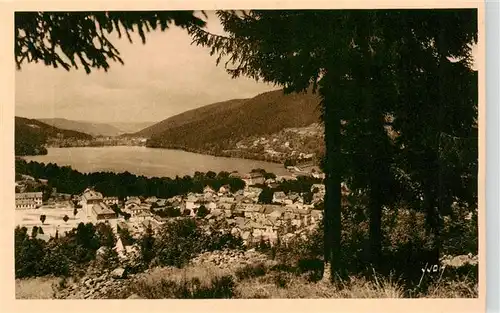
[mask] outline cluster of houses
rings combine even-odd
[[[263,239],[273,241],[277,239],[279,232],[294,232],[317,224],[322,219],[322,211],[315,209],[314,204],[305,204],[301,195],[294,193],[274,192],[273,197],[273,204],[258,204],[258,198],[262,189],[254,187],[248,187],[235,193],[231,193],[228,186],[223,186],[217,191],[207,186],[201,194],[192,193],[185,196],[177,196],[167,199],[160,199],[156,197],[151,197],[144,199],[137,197],[128,197],[123,204],[122,212],[130,214],[131,217],[127,223],[122,222],[120,227],[127,227],[127,224],[136,224],[129,228],[133,232],[140,233],[146,227],[150,225],[155,228],[166,222],[168,218],[158,216],[155,212],[169,208],[177,209],[184,216],[203,218],[210,223],[225,221],[231,228],[232,234],[238,234],[246,241]],[[319,184],[311,186],[311,191],[314,191],[314,199],[318,202],[322,201],[324,194],[324,185]],[[201,217],[198,212],[203,206],[206,213]]]
[[[321,138],[323,135],[323,128],[318,122],[305,127],[283,129],[282,131],[268,136],[260,137],[249,137],[237,142],[235,146],[236,150],[254,152],[268,157],[275,160],[280,160],[293,159],[299,162],[312,162],[316,154],[303,144],[305,142],[309,142],[311,137],[314,138]]]
[[[258,200],[262,189],[250,186],[233,194],[228,186],[223,186],[217,191],[206,185],[202,193],[192,193],[182,196],[177,196],[167,199],[158,198],[153,196],[148,198],[132,196],[126,198],[121,201],[116,197],[105,197],[100,193],[90,188],[86,189],[80,197],[80,203],[89,220],[97,222],[102,221],[111,221],[122,228],[128,228],[132,234],[140,235],[146,227],[151,226],[154,230],[166,222],[169,218],[154,213],[168,208],[178,210],[181,216],[203,218],[210,223],[225,221],[231,228],[232,234],[239,234],[245,241],[258,240],[276,240],[280,231],[292,232],[315,225],[322,219],[322,211],[315,209],[314,204],[305,204],[302,195],[295,193],[274,192],[272,204],[259,204]],[[311,190],[314,194],[313,203],[322,201],[324,194],[324,184],[312,185]],[[123,214],[128,214],[129,218],[125,220],[117,214],[115,210],[111,209],[111,205],[117,205]],[[202,216],[198,212],[203,206],[205,212]],[[253,179],[250,173],[248,179]]]
[[[73,200],[77,200],[81,206],[81,210],[88,220],[95,223],[107,221],[113,226],[127,227],[134,234],[139,235],[149,226],[156,228],[165,223],[170,218],[158,213],[168,209],[178,210],[180,216],[202,218],[211,223],[225,221],[230,226],[232,234],[238,234],[246,241],[259,240],[263,239],[272,241],[277,239],[279,233],[283,231],[287,233],[293,232],[316,225],[322,219],[322,211],[315,208],[315,204],[322,202],[325,192],[324,184],[316,184],[311,187],[313,198],[311,202],[305,203],[303,195],[292,192],[286,194],[280,191],[274,192],[272,199],[272,204],[259,204],[259,195],[263,190],[252,185],[265,184],[272,187],[277,185],[284,179],[293,179],[293,177],[279,177],[275,179],[265,179],[262,173],[256,172],[243,175],[233,174],[245,181],[246,188],[232,193],[228,184],[216,190],[206,185],[202,193],[192,193],[185,195],[180,195],[167,199],[158,198],[153,196],[148,198],[132,196],[120,200],[116,197],[107,197],[92,188],[88,188],[79,196],[65,195]],[[36,193],[16,193],[16,208],[36,208],[42,205],[42,192]],[[204,213],[200,214],[202,208]]]

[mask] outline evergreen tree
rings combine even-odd
[[[37,237],[38,233],[38,227],[36,226],[35,225],[32,229],[31,238],[35,239]]]
[[[259,195],[258,199],[258,203],[265,204],[271,204],[273,200],[274,191],[271,189],[267,187],[263,189]]]
[[[99,237],[100,246],[104,246],[107,247],[112,248],[115,246],[116,242],[116,238],[113,231],[112,226],[107,223],[98,223],[96,227],[97,233],[98,239]]]
[[[199,207],[196,213],[196,216],[202,218],[203,218],[211,212],[203,205],[201,205],[200,208]]]
[[[246,12],[218,11],[218,15],[228,36],[215,35],[194,26],[190,30],[196,44],[211,47],[211,54],[217,54],[217,65],[224,58],[227,71],[234,77],[243,75],[282,86],[285,92],[300,92],[319,89],[325,134],[325,153],[323,165],[325,173],[325,261],[330,262],[334,278],[344,274],[340,246],[341,182],[343,178],[367,189],[370,194],[370,229],[372,262],[378,263],[381,249],[381,207],[391,202],[391,196],[383,191],[394,182],[390,171],[396,149],[389,150],[390,142],[384,131],[388,112],[407,127],[403,130],[401,124],[394,123],[394,130],[406,133],[410,127],[419,127],[410,114],[414,107],[427,108],[436,102],[426,97],[425,88],[416,88],[441,76],[437,108],[429,110],[427,114],[444,117],[442,104],[447,94],[456,90],[443,88],[443,78],[452,73],[443,70],[439,65],[449,63],[449,57],[470,59],[470,44],[477,40],[477,14],[475,10],[451,10],[412,10],[266,11],[254,10]],[[427,204],[428,223],[437,233],[436,204]],[[348,164],[360,164],[349,159],[358,154],[360,160],[371,160],[361,169],[349,168]],[[413,85],[408,74],[399,76],[404,68],[411,68],[411,74],[420,84]],[[428,139],[436,137],[434,133],[420,130],[416,132]],[[346,139],[346,134],[354,130],[359,135]],[[422,163],[435,164],[436,155]],[[372,152],[367,156],[362,154],[367,148]],[[409,51],[403,58],[400,50]],[[414,99],[410,98],[417,92],[421,94]],[[433,166],[433,174],[440,172]],[[399,140],[404,145],[404,134]],[[427,70],[440,67],[440,71]],[[348,125],[363,126],[356,129]],[[453,107],[448,114],[453,116]],[[439,197],[439,192],[432,195]]]
[[[154,233],[150,224],[148,226],[142,238],[141,239],[140,244],[142,259],[145,265],[148,266],[155,256],[154,246],[155,242]]]

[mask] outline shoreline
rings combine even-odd
[[[153,149],[148,147],[124,145],[125,146],[83,147],[74,147],[66,152],[67,147],[51,147],[48,154],[40,155],[29,155],[15,156],[16,160],[32,161],[46,164],[53,163],[59,166],[69,166],[82,173],[88,174],[98,172],[108,172],[121,173],[128,172],[132,174],[151,178],[156,177],[171,177],[187,175],[192,175],[197,171],[202,172],[213,171],[217,172],[222,171],[245,173],[254,169],[263,168],[280,176],[286,176],[292,173],[283,166],[277,163],[245,158],[212,155],[177,149],[153,148],[161,152],[150,156],[141,149]],[[111,151],[110,155],[106,153],[106,159],[101,159],[102,151],[108,148],[125,148],[122,154],[120,150]],[[193,165],[187,165],[193,169],[182,170],[188,159],[192,159]],[[131,149],[130,157],[127,157],[127,148]],[[96,151],[86,155],[86,151]],[[113,157],[114,152],[121,157]],[[194,155],[176,154],[180,152]],[[159,154],[164,150],[167,155]],[[100,159],[94,163],[88,161]],[[304,172],[300,175],[308,175],[308,172]],[[174,166],[179,162],[179,167]],[[171,170],[175,173],[167,173]]]
[[[119,144],[117,145],[82,145],[68,146],[52,145],[46,146],[47,149],[52,148],[60,149],[69,148],[95,148],[118,147],[140,147],[159,150],[169,150],[180,151],[202,155],[216,157],[234,159],[239,159],[263,162],[284,165],[285,159],[275,160],[269,159],[265,157],[260,157],[254,154],[248,154],[243,151],[237,151],[240,153],[223,153],[225,152],[216,153],[194,149],[186,147],[161,147],[142,145],[135,145]],[[48,155],[46,154],[39,154],[35,155],[15,155],[15,158],[34,157]],[[313,163],[312,167],[318,167],[319,165]],[[299,167],[302,165],[298,164],[295,166]],[[311,168],[311,165],[306,166]]]

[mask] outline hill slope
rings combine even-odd
[[[221,102],[208,105],[195,109],[187,111],[171,117],[148,127],[132,135],[135,136],[149,138],[159,135],[171,129],[174,129],[186,125],[199,122],[205,120],[208,116],[212,116],[222,114],[227,111],[237,108],[245,103],[249,99],[235,99],[227,101]]]
[[[232,149],[238,141],[251,136],[257,136],[275,133],[287,128],[308,126],[319,121],[320,113],[318,109],[319,99],[317,95],[307,93],[284,95],[282,90],[263,93],[251,99],[233,100],[209,105],[174,116],[133,135],[149,138],[147,145],[151,147],[174,148],[219,155],[222,150]]]
[[[109,122],[108,124],[120,130],[120,135],[123,134],[130,133],[134,133],[144,129],[152,125],[158,123],[156,122]]]
[[[15,155],[28,155],[45,154],[46,150],[44,146],[50,141],[65,140],[90,140],[93,138],[91,135],[71,130],[61,129],[44,123],[37,120],[20,117],[15,117]]]
[[[117,123],[116,125],[112,123],[96,123],[84,121],[80,121],[70,120],[62,118],[42,118],[38,120],[51,126],[58,127],[56,128],[71,130],[80,132],[90,134],[94,136],[117,136],[127,132],[139,130],[151,124],[149,123],[137,123],[134,128],[134,123]]]

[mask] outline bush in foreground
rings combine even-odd
[[[228,249],[243,249],[243,240],[238,236],[233,235],[222,225],[208,226],[201,221],[188,218],[174,220],[164,225],[152,239],[149,231],[143,241],[149,238],[148,242],[153,243],[152,249],[143,249],[148,252],[148,258],[151,258],[153,265],[166,266],[173,266],[181,268],[188,264],[191,259],[204,252]],[[145,259],[148,265],[148,259]]]
[[[131,290],[136,294],[147,299],[216,299],[233,298],[235,285],[232,276],[224,276],[220,277],[214,277],[209,284],[203,284],[199,278],[193,278],[180,281],[165,279],[158,280],[155,285],[150,285],[143,282],[140,282]]]
[[[471,276],[456,276],[434,282],[426,289],[409,292],[401,280],[393,276],[385,276],[373,273],[369,279],[363,276],[351,276],[348,281],[343,282],[341,288],[319,282],[310,282],[307,277],[294,273],[283,267],[274,267],[270,268],[257,264],[243,267],[233,272],[203,265],[190,266],[183,269],[173,268],[156,269],[147,274],[141,274],[140,278],[129,285],[128,292],[122,295],[108,296],[112,298],[127,297],[134,294],[147,299],[206,299],[210,298],[269,299],[290,299],[299,298],[308,299],[331,298],[471,298],[477,297],[477,284]],[[237,280],[232,279],[237,276]]]

